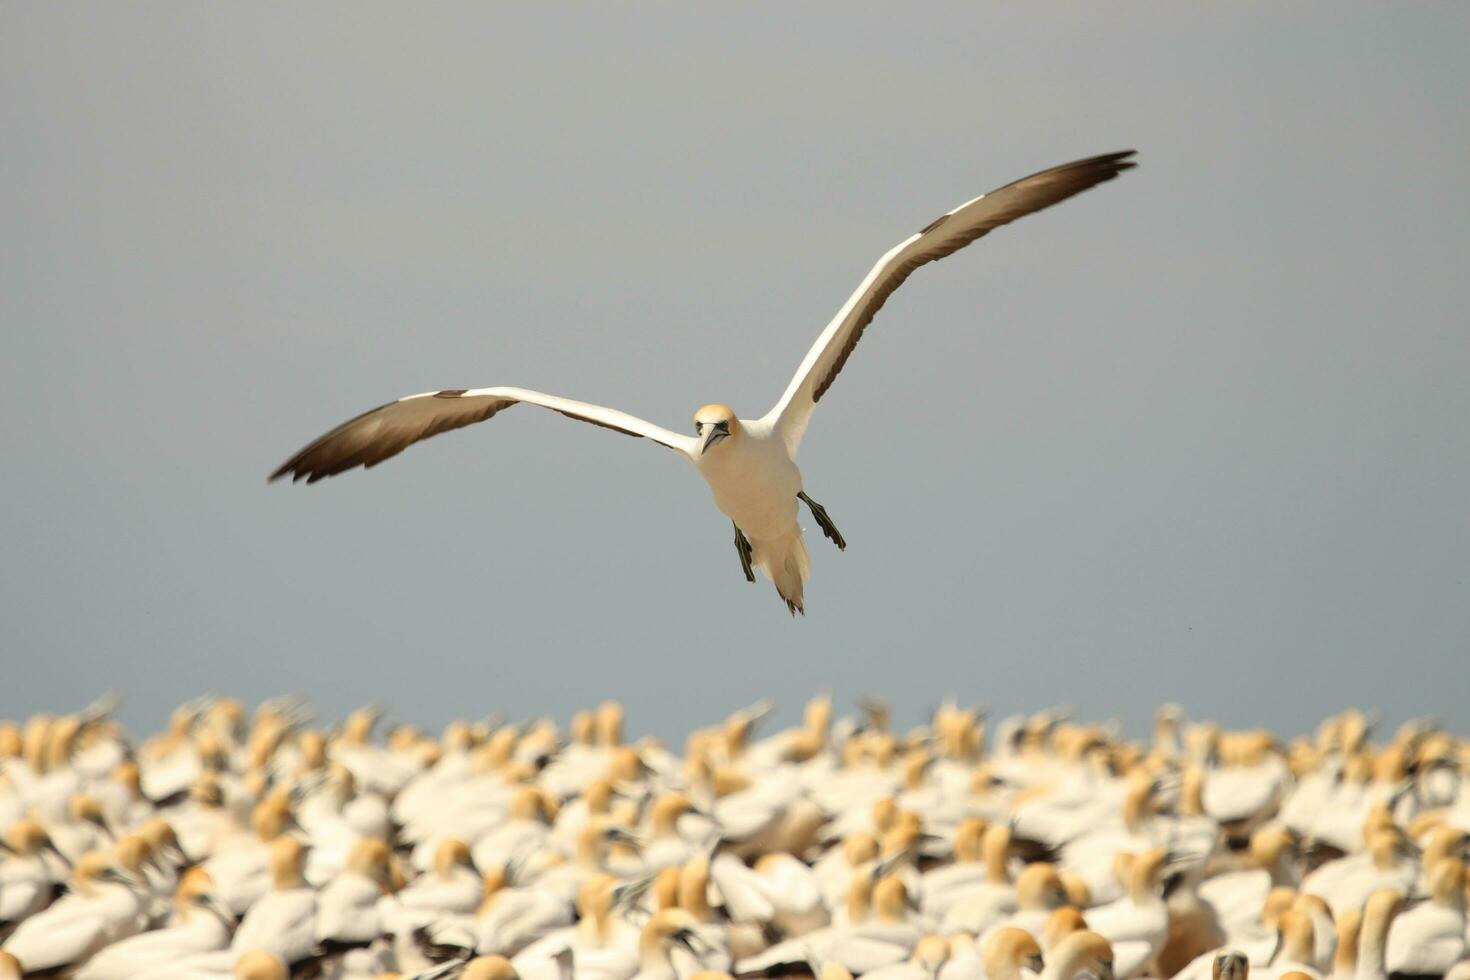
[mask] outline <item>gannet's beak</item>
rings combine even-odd
[[[709,424],[704,432],[704,440],[701,446],[701,454],[707,453],[711,446],[723,439],[728,437],[729,431],[716,424]]]

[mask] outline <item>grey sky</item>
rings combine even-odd
[[[486,712],[558,714],[607,695],[627,701],[633,729],[673,735],[765,694],[793,709],[813,690],[883,694],[909,719],[948,693],[1010,710],[1068,701],[1139,728],[1157,702],[1178,699],[1196,715],[1295,730],[1348,703],[1380,706],[1393,718],[1433,711],[1465,731],[1470,571],[1470,288],[1470,6],[1333,3],[1284,4],[744,5],[9,3],[0,8],[0,521],[4,667],[0,716],[73,708],[110,686],[126,692],[125,720],[142,726],[204,689],[256,698],[298,689],[332,716],[369,699],[420,723]],[[807,618],[791,621],[768,583],[746,586],[724,520],[692,468],[667,451],[526,409],[310,489],[265,485],[266,472],[325,428],[393,396],[434,388],[516,383],[616,406],[680,430],[711,399],[757,416],[775,399],[816,334],[882,251],[945,209],[1012,178],[1087,154],[1138,148],[1142,168],[920,272],[890,301],[815,416],[801,460],[808,487],[850,539],[845,555],[815,536]]]

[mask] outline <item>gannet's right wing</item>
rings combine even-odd
[[[945,214],[886,253],[827,326],[807,354],[780,400],[764,419],[781,432],[793,457],[815,406],[841,370],[868,325],[887,299],[919,266],[947,256],[998,227],[1069,198],[1136,165],[1128,159],[1134,151],[1120,151],[1061,165],[1019,180],[974,199]]]

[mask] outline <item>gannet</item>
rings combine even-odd
[[[888,298],[918,267],[953,253],[1000,226],[1060,202],[1132,168],[1132,150],[1106,154],[1050,168],[973,199],[944,214],[884,254],[817,339],[776,405],[760,419],[742,419],[727,405],[711,402],[695,411],[693,438],[617,410],[518,387],[438,390],[404,397],[357,416],[308,445],[270,474],[271,482],[287,475],[311,483],[359,466],[370,468],[431,436],[486,420],[518,402],[531,404],[628,435],[650,439],[684,455],[708,483],[718,509],[733,521],[737,551],[746,581],[755,582],[754,568],[769,576],[791,613],[804,612],[803,584],[809,575],[809,561],[798,520],[798,501],[805,502],[823,533],[842,551],[847,543],[823,507],[807,495],[795,458],[813,410],[837,377],[870,322]]]

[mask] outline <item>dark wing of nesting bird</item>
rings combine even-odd
[[[1016,181],[966,203],[941,216],[884,255],[828,325],[807,354],[779,402],[765,418],[779,429],[794,454],[815,406],[838,375],[866,328],[887,299],[918,267],[949,255],[998,227],[1072,197],[1135,166],[1132,150],[1102,155],[1054,167]]]

